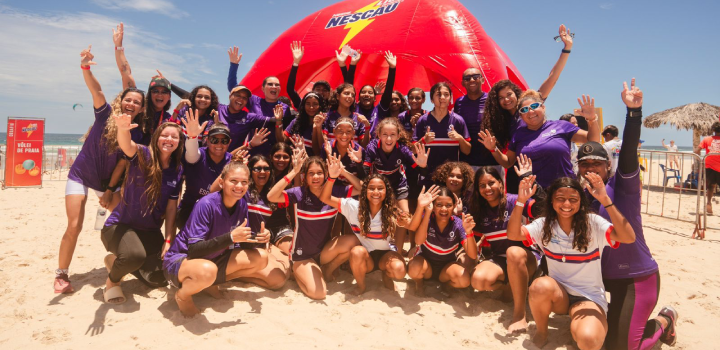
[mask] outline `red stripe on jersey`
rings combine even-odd
[[[525,238],[526,239],[521,242],[527,247],[533,246],[534,242],[528,231],[525,227],[521,227],[521,230],[525,237]]]
[[[269,208],[257,205],[248,205],[248,211],[256,212],[260,214],[269,216],[272,215],[272,211]]]
[[[457,249],[458,245],[459,244],[456,244],[452,247],[447,249],[443,249],[439,247],[433,245],[426,241],[422,245],[426,247],[437,254],[441,255],[445,255],[449,254],[453,252]]]
[[[611,225],[606,232],[605,237],[606,235],[606,239],[609,244],[611,248],[616,249],[620,246],[620,242],[614,242],[614,245],[610,236],[612,231],[614,230],[614,226]]]
[[[557,260],[562,260],[564,256],[565,260],[576,261],[588,261],[593,260],[599,258],[600,254],[600,250],[596,250],[590,254],[580,255],[574,255],[576,254],[570,255],[566,254],[564,255],[556,254],[544,248],[543,247],[543,251],[547,256]]]

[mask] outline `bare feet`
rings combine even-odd
[[[513,319],[512,323],[508,326],[507,331],[508,329],[508,333],[523,333],[527,331],[528,325],[527,320],[526,322],[525,317],[521,317],[523,318],[517,320]]]
[[[415,283],[415,295],[419,297],[424,297],[426,296],[425,291],[424,284],[423,280],[416,280]]]
[[[205,293],[216,299],[222,299],[224,298],[224,294],[219,288],[219,286],[212,286],[203,290]]]
[[[449,282],[444,282],[446,283],[441,283],[441,293],[444,297],[449,298],[454,294],[456,290],[455,288],[451,286]]]
[[[335,281],[337,276],[339,275],[339,271],[336,269],[331,270],[327,268],[328,264],[321,266],[322,274],[323,272],[323,277],[326,283]]]
[[[388,272],[383,272],[382,276],[382,280],[385,288],[389,289],[393,291],[397,291],[395,284],[393,280],[387,273]]]
[[[196,307],[192,299],[192,297],[188,297],[187,300],[182,299],[179,296],[179,292],[176,292],[175,299],[181,312],[185,318],[191,318],[200,313],[200,311]]]
[[[711,204],[707,204],[706,207],[706,213],[709,215],[713,215],[713,211],[712,206]]]
[[[356,296],[360,296],[361,295],[366,291],[366,287],[365,283],[358,283],[355,288],[351,293],[352,294]]]
[[[541,348],[545,345],[547,344],[547,333],[545,333],[537,332],[533,338],[533,342],[537,347]]]

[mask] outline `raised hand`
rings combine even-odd
[[[573,39],[571,35],[568,33],[570,33],[569,29],[566,28],[564,24],[561,24],[559,28],[559,36],[565,46],[564,47],[565,50],[571,50],[571,49],[573,45]]]
[[[305,152],[304,148],[297,148],[293,149],[292,161],[293,169],[297,172],[299,172],[307,157],[307,153]]]
[[[367,128],[371,126],[370,122],[368,120],[365,116],[361,114],[357,114],[357,118],[358,122],[362,124]]]
[[[381,94],[384,90],[386,86],[386,82],[384,81],[377,81],[374,87],[375,92],[377,95]]]
[[[85,66],[96,65],[96,62],[92,61],[94,57],[94,56],[91,52],[91,45],[89,45],[87,49],[83,50],[80,54],[81,58],[81,66]]]
[[[470,232],[474,229],[476,225],[474,219],[472,215],[463,213],[462,216],[462,225],[466,233]]]
[[[247,242],[252,239],[252,235],[251,228],[247,226],[247,219],[245,219],[242,224],[231,231],[231,235],[232,241],[236,243],[243,242]]]
[[[329,155],[327,159],[328,159],[328,173],[330,178],[337,178],[343,173],[344,167],[342,163],[338,158],[333,155]]]
[[[424,136],[424,142],[425,144],[429,144],[433,142],[435,138],[435,133],[432,131],[431,130],[430,126],[427,126],[426,129],[426,133]]]
[[[411,117],[410,122],[410,123],[414,129],[415,125],[416,127],[417,122],[422,115],[422,113],[416,113]]]
[[[250,142],[251,147],[256,147],[261,145],[267,141],[267,137],[270,133],[267,128],[263,128],[259,129],[256,128],[253,136]]]
[[[527,173],[531,173],[532,171],[532,160],[524,154],[523,155],[522,153],[518,155],[517,160],[517,165],[514,166],[515,171],[518,176],[521,176]]]
[[[429,156],[430,150],[430,148],[427,148],[427,152],[425,146],[422,142],[418,142],[414,144],[415,152],[418,156],[412,155],[413,160],[419,167],[424,168],[427,166],[427,161]]]
[[[232,161],[243,161],[243,163],[247,165],[249,158],[249,153],[247,149],[242,147],[238,148],[237,148],[231,152],[232,157]]]
[[[610,204],[611,200],[606,192],[605,184],[602,179],[598,174],[589,172],[584,175],[584,178],[587,180],[584,184],[584,186],[594,198],[601,202],[604,206]]]
[[[324,149],[327,157],[328,156],[329,157],[332,153],[332,149],[331,144],[329,140],[325,139],[324,145]]]
[[[638,108],[642,106],[643,100],[643,93],[635,84],[635,78],[631,79],[631,86],[629,90],[626,82],[623,83],[623,90],[621,94],[622,99],[628,108]]]
[[[318,113],[313,119],[313,128],[321,128],[324,123],[326,118],[326,114],[324,113]]]
[[[190,107],[191,105],[191,101],[188,99],[181,99],[178,104],[176,108],[178,110],[179,110],[186,106]]]
[[[350,52],[350,48],[346,45],[339,50],[340,51],[335,51],[336,55],[336,59],[340,66],[345,66],[345,63],[348,57]]]
[[[526,202],[536,193],[537,189],[537,184],[535,184],[536,175],[530,175],[522,180],[519,185],[519,189],[518,193],[517,202],[524,204]]]
[[[386,51],[384,56],[385,56],[386,61],[388,64],[390,69],[391,68],[396,68],[397,61],[397,57],[393,55],[390,51]]]
[[[423,207],[429,207],[438,196],[440,192],[440,188],[436,185],[433,185],[426,191],[424,186],[422,187],[420,195],[418,197],[418,207],[422,208]]]
[[[129,115],[124,113],[122,114],[113,116],[116,125],[118,130],[121,131],[129,131],[134,128],[135,128],[139,125],[135,123],[132,123],[132,117]]]
[[[356,65],[359,61],[362,55],[362,54],[361,50],[352,50],[354,51],[350,53],[351,61],[351,65]]]
[[[300,41],[293,41],[290,46],[293,58],[293,65],[299,65],[299,64],[302,59],[304,55],[304,47],[302,46]]]
[[[363,154],[363,148],[359,146],[358,146],[357,150],[352,149],[352,147],[348,147],[348,155],[351,160],[352,161],[356,163],[362,163],[363,161],[362,152]]]
[[[188,138],[195,138],[200,135],[207,125],[209,121],[205,121],[201,126],[199,123],[199,114],[197,110],[193,111],[192,109],[188,109],[185,114],[185,118],[181,118],[181,123],[185,126]]]
[[[594,99],[587,95],[581,95],[582,99],[578,97],[578,102],[581,107],[580,114],[589,122],[595,122],[598,117],[595,111],[595,103]]]
[[[282,121],[284,114],[284,110],[283,106],[279,103],[277,104],[276,104],[273,110],[274,116],[276,120],[276,123],[281,123],[276,125],[282,125]]]
[[[454,209],[454,215],[460,215],[464,213],[463,208],[463,204],[462,199],[457,196],[457,195],[453,193],[453,195],[456,201],[456,205]]]
[[[497,147],[497,141],[495,137],[491,133],[487,128],[484,132],[482,130],[478,133],[479,139],[479,140],[485,147],[487,149],[491,151],[495,150]]]
[[[230,62],[234,64],[239,64],[243,55],[242,53],[239,53],[239,48],[236,46],[234,46],[229,48],[227,52],[228,52]]]
[[[215,124],[219,124],[220,123],[219,119],[219,115],[217,111],[214,109],[212,109],[210,113],[211,118],[212,116],[213,121]]]
[[[291,134],[290,139],[294,148],[298,149],[302,149],[305,147],[304,144],[304,139],[299,135],[292,135]]]
[[[124,25],[122,22],[116,27],[117,28],[112,30],[113,34],[113,40],[115,47],[122,47],[123,42],[124,30]]]
[[[448,137],[451,139],[456,140],[463,139],[463,136],[456,132],[453,125],[452,124],[448,127],[450,127],[450,131],[448,133]]]

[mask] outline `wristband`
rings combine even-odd
[[[90,65],[84,66],[82,65],[80,66],[82,70],[90,70]]]
[[[334,182],[337,178],[328,177],[327,180],[329,182]]]
[[[282,124],[277,124],[276,122],[275,128],[281,128],[282,126]]]
[[[165,243],[171,243],[171,240],[167,239],[169,240],[165,240]]]
[[[177,109],[174,109],[174,114],[178,114],[179,116],[180,112],[178,109]]]
[[[115,49],[117,51],[124,51],[124,47],[120,46],[121,47],[116,46]]]
[[[106,190],[106,191],[108,190],[112,192],[115,192],[119,186],[117,185],[113,186],[109,186],[109,184]]]
[[[613,206],[615,204],[613,203],[610,204],[606,206],[603,207],[606,208],[606,209]]]
[[[523,208],[525,205],[524,203],[520,202],[516,202],[515,206]]]
[[[286,176],[283,177],[285,181],[289,184],[291,183],[291,180]]]
[[[562,51],[560,52],[565,53],[569,53],[567,54],[571,53],[571,50],[562,49]]]
[[[490,153],[495,153],[497,150],[497,146],[493,149],[488,151],[490,151]]]

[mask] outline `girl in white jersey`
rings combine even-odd
[[[538,185],[532,185],[535,176],[530,176],[521,182],[517,201],[509,221],[507,234],[509,239],[539,246],[547,258],[549,275],[535,280],[529,288],[529,303],[538,330],[532,341],[540,348],[547,343],[550,312],[557,314],[570,314],[571,320],[570,331],[580,349],[601,349],[608,329],[606,315],[608,306],[603,285],[600,256],[606,247],[617,248],[620,243],[634,243],[635,232],[628,222],[616,208],[607,194],[602,179],[594,173],[589,173],[585,176],[589,183],[585,185],[593,197],[599,200],[609,213],[612,223],[595,214],[591,214],[589,203],[583,193],[583,188],[577,180],[565,177],[556,180],[549,186],[546,202],[547,216],[536,220],[529,225],[521,226],[524,203],[535,193]]]

